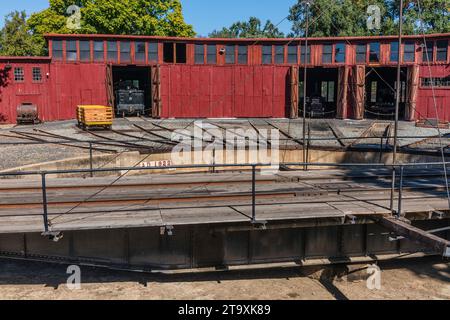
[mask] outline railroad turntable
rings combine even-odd
[[[0,198],[0,255],[4,257],[84,264],[142,270],[183,269],[278,263],[292,263],[300,265],[361,262],[431,254],[449,256],[449,210],[442,165],[443,164],[405,165],[399,168],[394,205],[391,211],[391,168],[383,165],[329,165],[328,169],[302,171],[301,164],[284,164],[284,171],[271,174],[259,174],[264,165],[249,165],[246,169],[217,165],[214,172],[130,175],[88,178],[54,178],[59,172],[23,172],[15,174],[37,175],[39,179],[2,179]],[[144,168],[95,169],[95,174],[105,171],[133,172]],[[79,175],[90,170],[71,170]],[[198,171],[206,166],[194,166]]]

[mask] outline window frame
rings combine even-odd
[[[381,61],[381,43],[376,41],[374,42],[370,42],[369,45],[369,63],[374,63],[374,64],[382,62]],[[374,45],[378,46],[377,47],[377,52],[371,47]],[[377,60],[373,60],[372,58],[375,53],[377,57]]]
[[[82,62],[91,62],[92,59],[91,54],[91,41],[89,40],[80,40],[78,41],[79,53],[79,61]],[[82,50],[82,44],[85,44],[86,42],[88,46],[88,50]],[[86,53],[84,52],[88,52],[88,57],[87,59],[83,59],[82,53]]]
[[[310,65],[311,63],[311,45],[309,44],[306,50],[306,46],[303,44],[304,45],[300,45],[300,64],[303,65]],[[308,51],[306,53],[306,55],[304,51]]]
[[[197,65],[201,65],[205,64],[205,48],[204,44],[194,44],[194,64]],[[201,56],[201,60],[200,58]]]
[[[248,49],[248,45],[237,45],[237,59],[236,61],[238,65],[247,65],[248,63],[249,58]],[[243,62],[242,63],[241,58],[245,56],[245,62]],[[241,49],[245,49],[245,53],[243,53],[242,54]]]
[[[105,44],[104,40],[95,40],[92,45],[93,47],[93,62],[105,62]],[[97,50],[97,44],[101,44],[102,51]],[[101,52],[101,59],[99,59],[100,57],[97,56],[97,53],[99,53]]]
[[[120,60],[120,64],[129,63],[127,64],[132,63],[132,58],[131,54],[132,52],[131,45],[132,45],[131,41],[126,40],[124,41],[120,41],[118,42],[119,44]],[[128,55],[128,59],[126,60],[122,59],[124,55]],[[127,44],[129,46],[123,46],[123,44]],[[125,49],[129,50],[127,51],[123,50]]]
[[[427,58],[427,54],[428,52],[429,63],[434,62],[435,58],[435,53],[434,55],[435,47],[435,42],[433,41],[425,41],[425,43],[422,43],[422,61],[423,63],[427,63],[428,62]],[[431,46],[431,48],[429,46],[430,44]],[[430,48],[431,50],[431,54],[430,52]]]
[[[389,59],[390,63],[398,63],[400,56],[400,52],[398,44],[399,44],[398,41],[393,41],[391,42],[390,43],[390,50]],[[393,53],[396,52],[397,54],[397,56],[394,60],[393,57]],[[393,51],[393,46],[394,44],[397,48],[396,51]]]
[[[218,61],[217,52],[217,45],[215,44],[207,44],[206,47],[206,58],[205,60],[206,64],[211,65],[217,65]],[[214,58],[210,60],[211,57],[213,57]]]
[[[355,46],[355,60],[356,64],[367,64],[368,57],[368,44],[366,43],[357,43]],[[358,57],[362,57],[360,56],[364,55],[364,61],[359,61]],[[360,51],[357,49],[365,47],[364,48],[364,51]]]
[[[273,60],[274,64],[285,64],[285,51],[286,53],[285,45],[274,45],[273,52]],[[281,52],[278,52],[279,49],[281,49]],[[277,60],[280,58],[281,56],[281,60]]]
[[[52,59],[54,59],[56,61],[63,61],[64,59],[64,53],[63,44],[63,40],[52,40]],[[55,50],[55,44],[59,44],[60,46],[61,47],[57,50]],[[58,56],[54,54],[57,52],[60,54]]]
[[[403,44],[403,57],[402,62],[405,63],[414,63],[416,59],[416,43],[413,41],[405,41]],[[412,54],[412,60],[408,59],[406,59],[407,55],[408,54]],[[410,46],[412,46],[412,48],[411,52],[409,49],[407,52],[407,48],[411,48]]]
[[[448,50],[449,52],[448,47],[449,43],[448,40],[437,40],[436,43],[436,62],[442,63],[446,63],[448,60],[448,55],[449,57]],[[440,60],[439,57],[440,52],[439,43],[444,43],[445,41],[446,45],[446,46],[440,49],[443,49],[444,49],[446,54],[445,60]]]
[[[233,45],[228,44],[226,45],[225,46],[225,64],[228,65],[236,64],[237,60],[237,53],[236,55],[237,50],[237,46],[233,44]]]
[[[296,65],[300,62],[298,61],[299,55],[299,46],[296,44],[291,44],[287,46],[287,64],[294,64]],[[294,47],[295,53],[290,52],[290,49]],[[290,57],[295,56],[295,61],[291,61]]]
[[[339,42],[334,44],[334,52],[333,56],[334,56],[333,60],[335,64],[345,64],[347,59],[347,46],[345,42]],[[338,53],[338,46],[342,46],[343,51],[342,53]],[[341,55],[343,56],[343,60],[342,61],[338,61],[337,58],[339,54],[339,56]]]
[[[65,55],[65,61],[72,62],[76,62],[79,60],[78,57],[78,41],[76,40],[66,40],[65,43],[66,50]],[[69,44],[74,44],[75,46],[74,51],[71,47],[71,50],[69,50]],[[75,54],[74,59],[70,58],[69,60],[69,56],[70,52],[71,54]]]
[[[274,60],[273,51],[273,45],[262,45],[261,50],[261,63],[264,65],[269,65],[273,64],[273,58]],[[267,59],[270,55],[270,62],[267,62]],[[270,54],[269,52],[270,50]]]
[[[25,81],[25,68],[20,66],[16,66],[13,71],[14,81],[16,83],[24,83]],[[21,70],[21,74],[17,74],[16,70],[17,71],[18,71]],[[22,78],[18,79],[18,77],[19,76]]]
[[[38,66],[33,66],[32,69],[32,82],[35,83],[42,83],[43,81],[42,71],[42,67]],[[36,80],[35,76],[37,73],[39,76],[38,80],[37,78]],[[40,72],[36,73],[34,72],[38,70]]]
[[[119,53],[118,42],[114,40],[109,40],[107,41],[106,42],[106,62],[110,62],[117,63],[119,62]],[[115,50],[110,50],[110,45],[114,43],[115,44],[114,46]],[[110,58],[110,53],[115,53],[115,58],[113,59]]]
[[[154,63],[158,63],[159,61],[159,46],[158,42],[151,41],[146,43],[146,48],[147,52],[146,54],[146,58],[149,64]]]
[[[141,40],[138,40],[133,42],[134,50],[134,61],[137,63],[146,63],[147,55],[147,49],[146,42]],[[137,48],[141,48],[141,50],[143,45],[143,52],[142,52]]]
[[[333,62],[333,44],[329,43],[325,44],[322,44],[322,64],[326,65],[328,64],[332,64]],[[324,49],[329,49],[329,51],[327,50]],[[328,59],[325,59],[326,58]]]

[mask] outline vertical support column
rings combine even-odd
[[[92,144],[90,141],[89,146],[89,155],[90,161],[89,159],[90,163],[90,176],[92,179],[93,175],[93,153]]]
[[[256,223],[256,165],[252,165],[252,223]]]
[[[397,216],[400,217],[402,216],[402,205],[403,187],[404,169],[404,168],[402,165],[400,168],[400,176],[399,189],[398,194],[399,192],[398,205],[398,209]]]
[[[43,208],[43,212],[44,230],[46,234],[49,230],[48,217],[48,205],[47,200],[46,181],[46,173],[44,172],[42,173],[41,174],[41,182],[42,192]]]
[[[290,90],[291,94],[290,101],[291,105],[290,106],[290,119],[294,119],[298,118],[299,100],[299,70],[297,66],[291,66],[290,71]]]

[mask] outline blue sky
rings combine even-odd
[[[206,36],[215,29],[219,29],[224,26],[228,26],[238,20],[247,20],[250,16],[254,16],[258,17],[262,20],[270,19],[275,25],[288,15],[289,9],[297,0],[212,0],[182,0],[185,19],[188,23],[193,24],[196,32],[200,35]],[[16,0],[12,1],[2,1],[0,8],[0,16],[1,20],[0,25],[3,25],[3,17],[8,13],[14,10],[25,10],[28,14],[48,7],[48,0]],[[279,27],[285,33],[289,32],[291,26],[289,22],[285,20]]]

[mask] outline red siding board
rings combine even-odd
[[[162,92],[163,118],[201,118],[286,117],[286,84],[289,67],[281,66],[211,66],[165,65],[161,67],[162,76]]]

